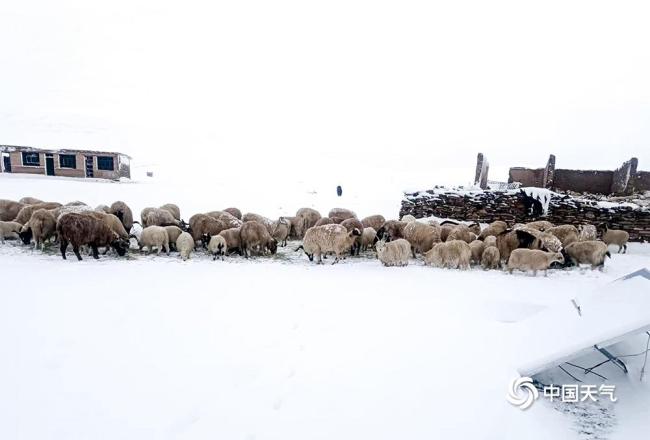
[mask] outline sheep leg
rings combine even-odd
[[[68,244],[67,240],[66,240],[62,238],[61,241],[60,245],[60,249],[62,256],[62,257],[65,261],[66,257],[66,251]]]
[[[80,262],[82,259],[82,258],[79,251],[79,246],[75,245],[73,245],[73,251],[74,253],[77,257]]]
[[[627,250],[627,246],[625,243],[623,246],[623,254],[625,254]]]
[[[99,259],[98,248],[95,244],[91,245],[92,255],[94,259]]]
[[[107,246],[103,252],[102,255],[106,255],[108,252],[110,248],[110,247]]]

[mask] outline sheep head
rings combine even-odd
[[[31,242],[33,235],[31,227],[23,227],[19,233],[19,236],[23,243],[27,245]]]
[[[272,239],[268,241],[267,246],[272,255],[275,255],[277,251],[277,242],[275,239],[271,238]]]
[[[128,240],[126,239],[122,239],[116,236],[114,240],[110,244],[112,248],[116,251],[119,256],[124,256],[129,248],[130,245]]]

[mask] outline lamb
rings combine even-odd
[[[231,253],[235,251],[240,255],[242,255],[241,249],[240,234],[240,228],[230,228],[220,232],[218,235],[224,238],[226,242],[226,251],[231,252]]]
[[[376,230],[371,227],[365,227],[362,232],[361,237],[361,251],[367,251],[369,247],[373,246],[378,240]]]
[[[174,248],[170,250],[179,250],[176,246],[176,242],[178,238],[183,232],[179,227],[175,226],[165,226],[166,232],[167,230],[170,246],[172,248]]]
[[[180,209],[176,204],[168,203],[163,205],[158,209],[163,209],[169,211],[175,219],[179,221],[181,220]]]
[[[424,254],[424,259],[425,265],[431,265],[435,267],[456,269],[457,268],[465,270],[470,268],[471,250],[469,244],[461,240],[450,240],[450,241],[438,243],[430,250]]]
[[[177,238],[175,243],[177,251],[178,250],[183,261],[189,259],[192,252],[194,248],[194,241],[192,236],[187,232],[182,232]]]
[[[302,239],[307,230],[315,225],[317,221],[321,218],[321,214],[317,210],[310,208],[300,208],[296,213],[295,219],[293,224],[293,228],[296,238]]]
[[[342,221],[340,225],[344,226],[347,230],[349,232],[355,229],[359,230],[361,232],[364,228],[363,224],[356,218],[349,218]],[[351,256],[358,255],[361,248],[361,235],[359,235],[355,241],[351,249]]]
[[[239,220],[243,219],[242,218],[242,214],[241,212],[238,208],[232,207],[231,208],[227,208],[222,211],[229,213],[230,214]]]
[[[605,223],[604,227],[604,231],[602,239],[604,243],[608,246],[611,244],[619,246],[619,248],[617,253],[621,253],[622,248],[625,255],[627,248],[627,243],[629,239],[629,233],[623,230],[609,229]]]
[[[494,221],[479,233],[479,239],[484,239],[489,236],[494,235],[492,236],[497,236],[501,234],[507,230],[507,224],[502,221]]]
[[[43,249],[45,241],[55,235],[57,222],[52,212],[45,209],[41,209],[34,211],[30,219],[22,228],[20,232],[20,237],[24,244],[29,244],[33,237],[35,248],[37,250],[40,244],[42,250]]]
[[[486,246],[482,254],[480,262],[481,266],[484,270],[493,269],[499,269],[501,265],[501,259],[499,251],[496,246]]]
[[[417,219],[412,215],[408,214],[401,217],[400,221],[408,223],[413,222],[415,222]]]
[[[4,199],[0,199],[0,221],[13,221],[16,217],[22,208],[27,205],[22,203],[10,200]]]
[[[129,206],[125,203],[121,201],[116,201],[111,205],[109,209],[109,213],[110,213],[118,217],[118,218],[122,223],[124,227],[129,232],[134,224],[132,211]]]
[[[269,233],[272,233],[274,226],[273,221],[268,218],[258,214],[252,213],[247,213],[243,215],[242,220],[244,222],[254,221],[262,225],[266,228]]]
[[[556,236],[561,242],[564,247],[573,242],[578,241],[578,231],[576,227],[572,225],[560,225],[548,229],[546,232],[550,233]]]
[[[410,243],[413,258],[415,258],[417,253],[423,254],[432,249],[435,244],[440,242],[440,229],[421,222],[414,221],[406,224],[403,230],[403,237]]]
[[[283,217],[281,217],[273,223],[273,229],[270,235],[282,246],[286,246],[290,233],[291,229],[291,221]]]
[[[93,258],[98,259],[98,247],[110,246],[115,249],[119,256],[125,256],[129,246],[128,242],[119,238],[115,232],[102,221],[92,216],[88,215],[73,213],[69,213],[62,216],[57,223],[57,232],[60,242],[60,249],[63,259],[66,259],[66,252],[68,244],[72,244],[74,252],[78,260],[82,260],[79,250],[81,245],[89,245],[92,250],[92,254]]]
[[[546,277],[549,266],[554,263],[564,264],[565,260],[562,254],[558,252],[546,252],[541,250],[520,248],[513,250],[509,257],[507,265],[509,273],[512,273],[515,269],[523,271],[533,270],[533,276],[535,276],[538,270],[544,270]]]
[[[321,226],[335,223],[328,217],[322,217],[316,222],[314,226]]]
[[[482,257],[485,247],[485,242],[479,240],[475,240],[469,243],[471,253],[471,262],[475,264],[481,264]]]
[[[139,241],[139,247],[142,252],[142,248],[147,248],[146,251],[147,254],[155,248],[157,249],[157,255],[160,255],[161,250],[170,255],[169,238],[167,231],[164,227],[154,225],[145,227],[142,231],[140,240]]]
[[[336,219],[340,219],[339,223],[343,221],[344,220],[351,218],[357,218],[357,214],[352,211],[344,208],[333,208],[328,212],[328,217],[329,217],[334,220]]]
[[[13,221],[23,224],[23,225],[29,221],[33,212],[39,209],[54,209],[63,206],[59,203],[51,202],[45,202],[47,203],[42,203],[30,205],[25,205],[18,213]]]
[[[348,252],[361,232],[357,228],[349,232],[344,226],[337,224],[328,224],[330,225],[316,226],[310,228],[306,231],[302,245],[295,250],[303,249],[312,262],[315,255],[318,264],[322,264],[322,254],[330,252],[334,253],[336,257],[332,264],[338,263],[344,253]]]
[[[594,225],[588,224],[583,224],[578,226],[578,241],[593,241],[597,239],[597,229]]]
[[[240,232],[241,249],[246,259],[250,256],[251,250],[255,249],[259,250],[263,255],[267,249],[271,254],[275,254],[277,249],[277,242],[271,236],[265,226],[255,221],[245,221],[241,227]]]
[[[5,238],[18,238],[20,232],[23,225],[17,222],[9,221],[0,221],[0,240],[3,244],[5,242]]]
[[[601,271],[604,266],[605,257],[611,257],[606,244],[601,241],[581,241],[569,244],[565,249],[566,253],[575,264],[590,264],[593,269],[598,267]]]
[[[407,266],[410,254],[411,254],[411,247],[408,241],[404,239],[397,239],[389,242],[382,240],[377,242],[376,246],[378,258],[385,267],[400,266]]]
[[[403,231],[407,223],[402,221],[388,220],[381,227],[377,232],[377,236],[381,239],[388,241],[394,240],[400,238],[404,238]]]
[[[375,231],[379,229],[386,221],[383,215],[373,215],[371,216],[365,217],[365,218],[361,220],[361,222],[364,228],[368,228],[369,227],[374,229]]]
[[[24,197],[19,200],[19,203],[21,203],[25,205],[30,205],[44,203],[42,200],[32,197]]]
[[[214,235],[216,236],[212,236],[208,244],[208,249],[209,253],[213,255],[213,260],[216,260],[219,255],[223,261],[223,256],[227,253],[228,249],[226,240],[223,236],[219,235]]]

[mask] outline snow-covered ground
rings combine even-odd
[[[406,268],[384,268],[369,254],[334,265],[315,266],[289,246],[273,258],[231,259],[221,262],[200,254],[184,263],[178,257],[131,255],[128,259],[112,257],[62,260],[54,249],[42,253],[12,242],[0,247],[0,438],[13,439],[388,439],[473,438],[488,439],[641,438],[650,428],[650,386],[637,375],[644,357],[627,358],[631,372],[627,377],[611,366],[604,366],[608,382],[617,386],[618,403],[606,406],[567,406],[541,400],[524,412],[505,402],[508,382],[515,376],[524,321],[547,308],[603,289],[616,278],[650,265],[650,244],[631,244],[627,255],[614,254],[603,272],[587,270],[557,271],[538,277],[472,270],[467,272],[433,269],[415,261]],[[249,187],[234,179],[155,180],[127,183],[0,175],[0,198],[17,199],[26,195],[57,201],[81,200],[93,205],[123,199],[137,212],[146,206],[177,202],[186,220],[192,213],[235,206],[272,217],[309,205],[323,211],[336,206],[349,207],[362,216],[378,213],[396,218],[402,194],[399,185],[387,180],[343,183],[344,197],[334,195],[337,182],[282,179]],[[614,348],[622,354],[643,351],[645,340],[641,337]]]

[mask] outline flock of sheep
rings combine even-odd
[[[533,271],[583,264],[602,269],[610,245],[618,245],[618,252],[627,252],[628,232],[603,227],[601,241],[594,225],[554,225],[546,220],[508,226],[504,221],[496,221],[483,228],[476,222],[469,225],[453,221],[422,221],[408,215],[399,220],[386,220],[381,214],[358,219],[354,211],[334,207],[325,218],[313,208],[300,208],[293,217],[281,217],[275,221],[255,213],[242,214],[236,207],[192,215],[188,223],[182,221],[179,207],[174,204],[145,208],[136,222],[128,205],[121,201],[93,208],[81,202],[63,204],[26,197],[18,201],[0,200],[0,239],[13,238],[42,249],[47,240],[57,240],[64,260],[69,244],[80,261],[82,248],[87,247],[94,258],[99,258],[99,248],[105,254],[111,249],[123,257],[131,247],[131,239],[135,239],[140,250],[162,252],[178,251],[183,260],[189,259],[192,253],[203,248],[215,259],[236,253],[243,256],[276,254],[278,245],[286,247],[288,240],[303,240],[297,250],[303,250],[310,260],[319,262],[333,254],[335,263],[349,255],[358,256],[360,252],[373,248],[383,266],[405,266],[420,253],[425,263],[434,267],[468,269],[473,263],[485,269],[499,269]]]

